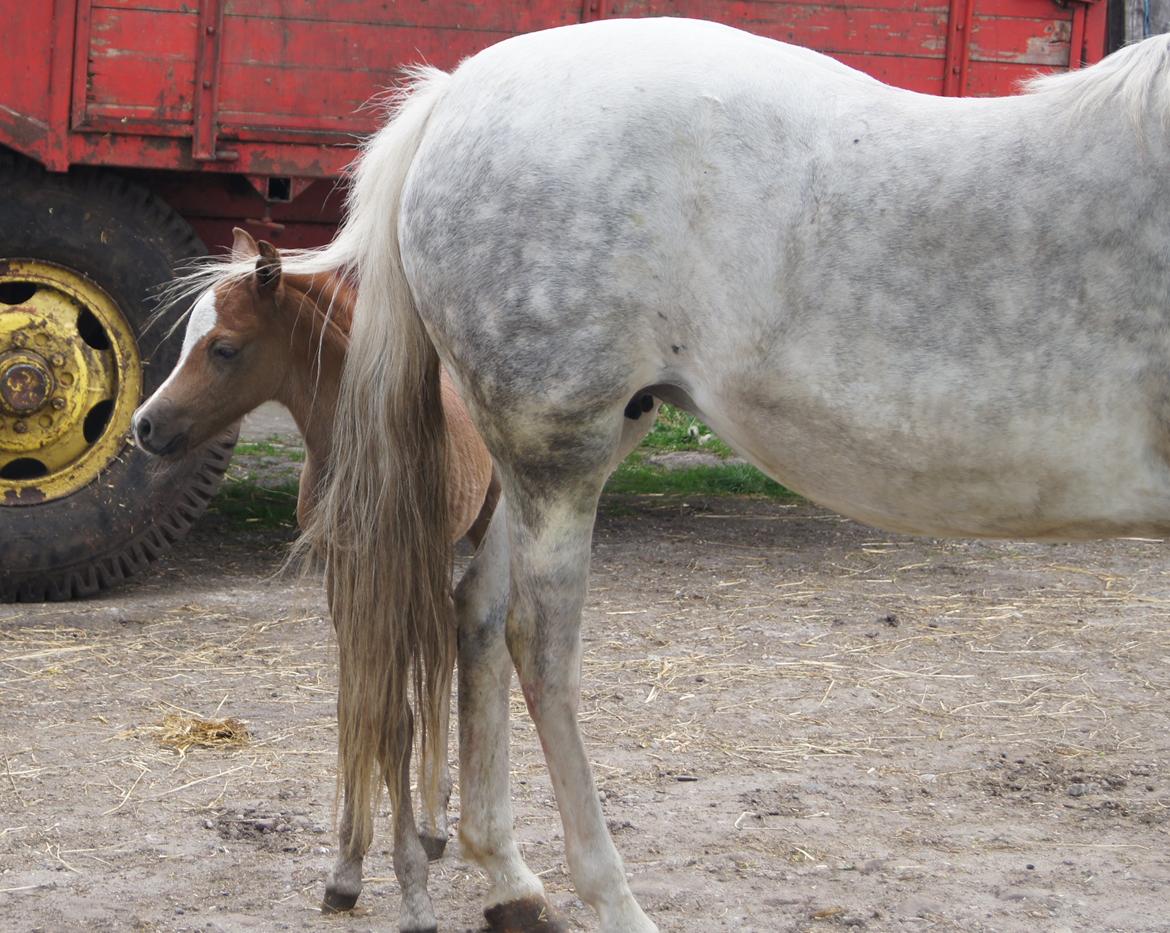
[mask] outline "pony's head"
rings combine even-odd
[[[278,396],[288,372],[289,334],[282,320],[287,291],[283,279],[280,254],[269,242],[256,242],[246,231],[235,228],[230,269],[251,261],[246,275],[228,275],[201,293],[189,315],[179,362],[167,380],[134,412],[133,428],[138,444],[151,454],[176,457],[207,442],[262,403]]]

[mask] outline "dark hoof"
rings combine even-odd
[[[568,933],[568,927],[543,899],[532,897],[500,904],[485,909],[484,915],[488,925],[487,929],[495,933],[532,933],[536,931],[543,933]]]
[[[433,836],[420,833],[419,837],[420,841],[429,861],[437,861],[443,856],[448,840],[446,836]]]
[[[322,913],[328,914],[346,912],[353,909],[359,897],[358,893],[350,894],[327,888],[322,904]]]

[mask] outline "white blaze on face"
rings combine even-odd
[[[151,398],[164,394],[171,382],[187,360],[195,345],[215,327],[218,321],[214,288],[208,288],[197,300],[189,316],[178,362],[167,379]]]
[[[208,289],[199,298],[195,304],[190,315],[182,346],[181,355],[176,367],[182,366],[194,345],[215,327],[217,320],[217,313],[214,289]]]

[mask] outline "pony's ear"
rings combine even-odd
[[[282,272],[281,260],[277,249],[270,243],[266,241],[260,241],[257,245],[257,256],[254,276],[258,291],[262,294],[273,294],[280,284]]]
[[[233,230],[233,242],[231,254],[233,260],[244,260],[258,255],[258,249],[256,241],[247,231],[236,226]]]

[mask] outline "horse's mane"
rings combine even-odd
[[[1090,117],[1104,111],[1125,112],[1139,127],[1148,119],[1151,109],[1164,121],[1170,116],[1170,33],[1151,37],[1118,50],[1091,66],[1062,73],[1036,76],[1024,82],[1020,89],[1026,94],[1049,97],[1060,103],[1065,111],[1079,117]]]
[[[336,343],[343,350],[348,348],[350,330],[352,326],[355,295],[353,287],[345,280],[335,275],[324,273],[308,274],[293,273],[285,275],[286,287],[305,296],[306,300],[299,302],[298,313],[303,314],[308,310],[321,330],[322,339]]]
[[[280,251],[282,270],[286,283],[310,298],[309,304],[321,311],[322,333],[327,336],[343,336],[346,346],[351,327],[355,293],[355,284],[345,271],[321,271],[319,262],[314,261],[323,253],[322,249],[290,249]],[[206,290],[246,279],[255,272],[256,257],[238,258],[228,254],[197,257],[187,262],[170,282],[159,288],[155,296],[155,309],[150,322],[151,326],[174,313],[166,332],[168,336],[183,326],[199,296]],[[174,314],[176,308],[183,308],[180,313]]]

